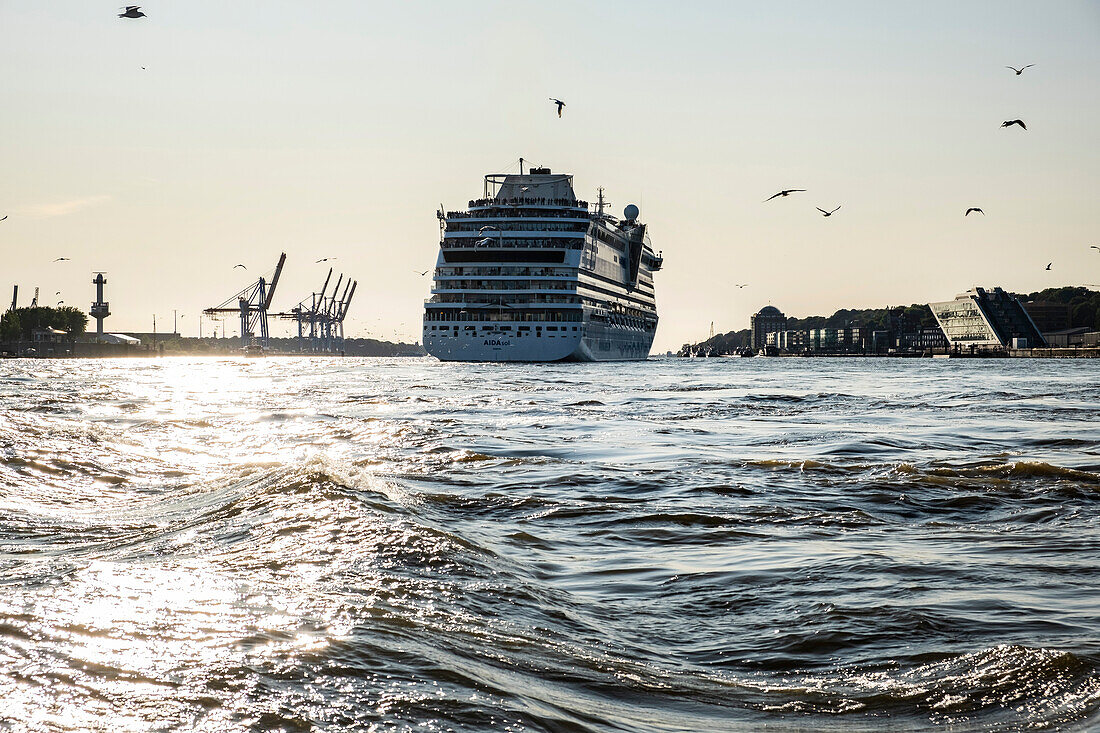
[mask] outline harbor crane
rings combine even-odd
[[[275,314],[279,317],[297,322],[298,351],[323,352],[342,352],[344,337],[343,324],[358,283],[350,279],[344,280],[344,275],[340,274],[331,294],[327,295],[334,269],[330,268],[320,292],[312,293],[308,298],[304,299],[288,312]],[[304,349],[303,338],[308,338],[308,347]]]
[[[246,348],[252,345],[258,327],[259,333],[259,345],[266,350],[269,340],[268,312],[286,259],[286,253],[281,254],[269,284],[263,276],[216,307],[204,309],[203,314],[211,316],[232,313],[239,314],[242,347]]]

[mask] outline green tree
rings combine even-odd
[[[21,339],[22,331],[18,312],[14,311],[7,311],[0,319],[0,341],[17,341]]]

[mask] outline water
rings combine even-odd
[[[1092,361],[758,359],[662,360],[627,365],[446,365],[427,360],[272,360],[0,361],[0,726],[20,730],[353,730],[664,731],[697,730],[1086,730],[1100,723],[1100,363]]]

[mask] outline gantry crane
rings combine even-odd
[[[239,313],[242,348],[246,348],[253,344],[258,326],[259,332],[259,345],[266,350],[269,340],[268,313],[287,255],[282,252],[269,284],[264,277],[262,277],[216,307],[206,309],[202,312],[207,315],[216,315],[230,313]]]

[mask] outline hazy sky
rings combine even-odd
[[[117,5],[76,0],[33,3],[0,0],[0,217],[0,305],[18,282],[23,305],[39,285],[43,302],[90,306],[93,270],[107,271],[111,331],[170,327],[173,308],[184,314],[180,331],[195,336],[199,311],[224,300],[289,253],[275,307],[288,309],[322,284],[325,255],[361,282],[346,325],[348,336],[417,338],[430,280],[415,273],[434,265],[438,244],[437,207],[461,208],[481,191],[482,174],[501,170],[520,157],[575,175],[578,196],[592,199],[601,184],[616,209],[636,202],[666,263],[656,282],[660,319],[655,351],[704,338],[712,320],[718,332],[747,327],[749,314],[769,302],[796,316],[948,298],[976,283],[1024,290],[1100,281],[1100,186],[1100,3],[1096,2],[538,2],[149,2],[141,20],[119,20]],[[780,188],[807,188],[807,193],[761,203]],[[1028,131],[998,125],[1015,117],[1027,121]],[[548,96],[568,102],[560,121]],[[984,207],[987,216],[962,217],[968,206]],[[1017,77],[1005,65],[1037,64]],[[813,207],[842,209],[826,220]]]

